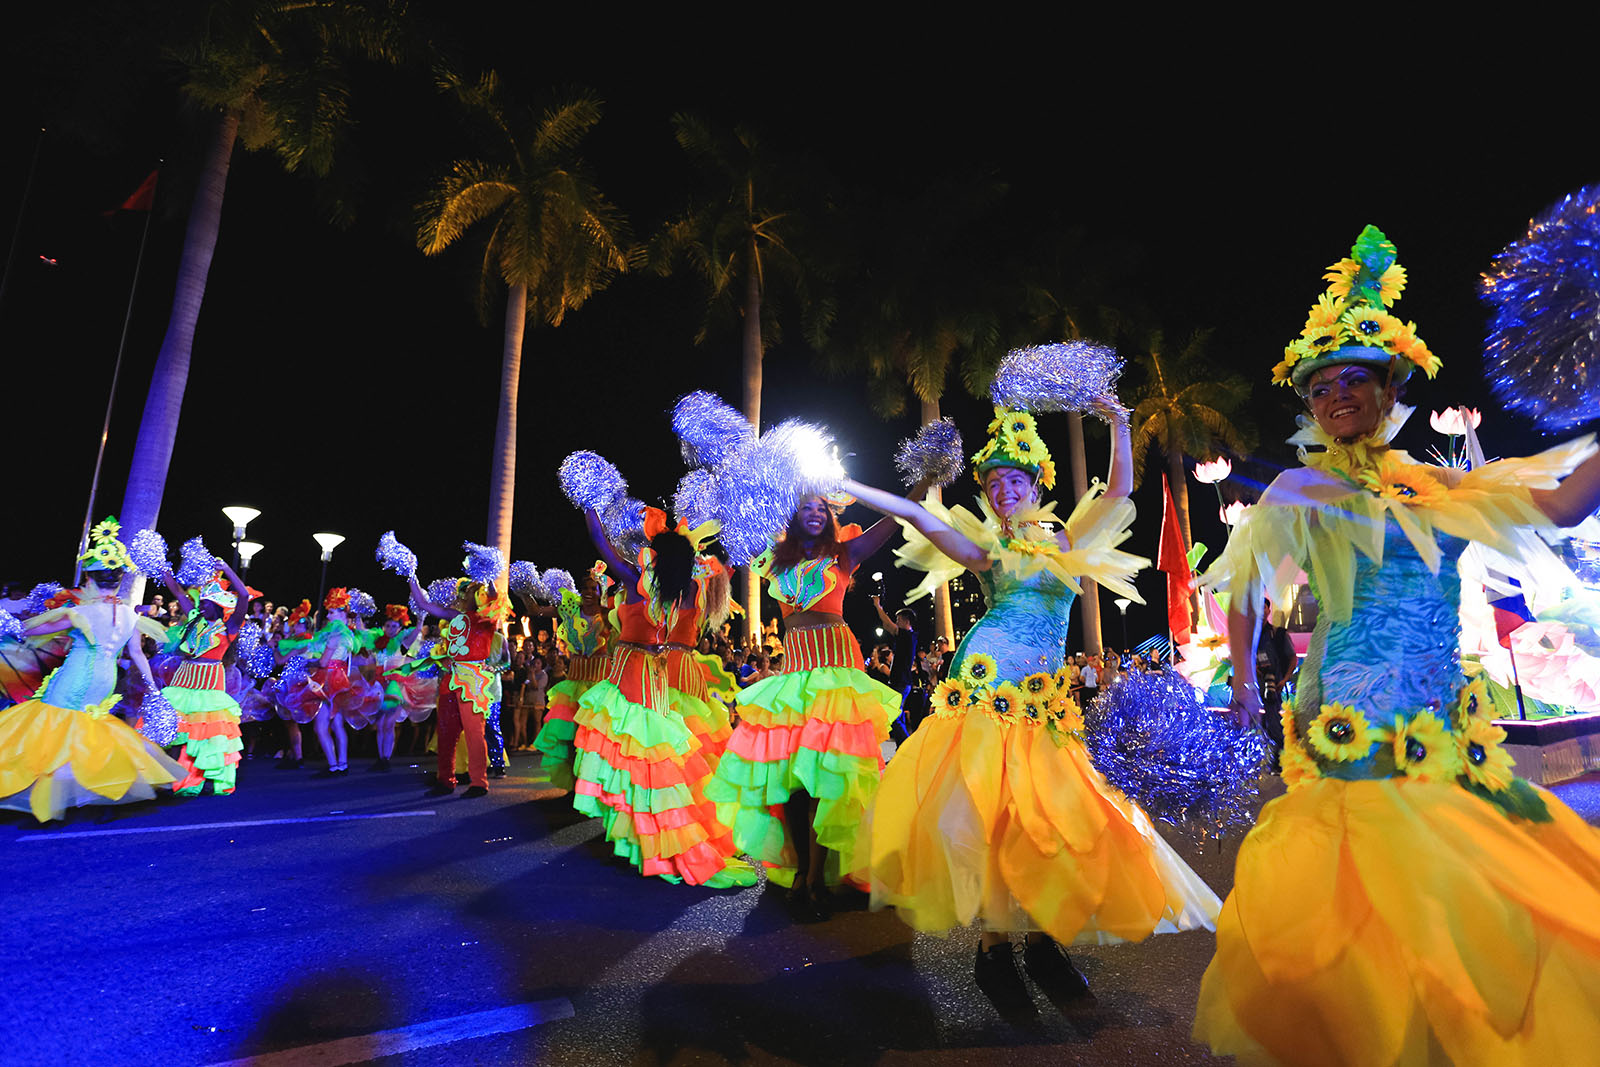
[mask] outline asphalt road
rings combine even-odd
[[[605,848],[597,821],[579,818],[541,779],[532,756],[516,755],[510,776],[483,799],[424,798],[423,767],[369,773],[361,762],[345,780],[321,781],[256,760],[243,765],[238,794],[79,810],[42,830],[17,813],[1,813],[0,951],[9,965],[0,1006],[0,1064],[210,1064],[240,1059],[259,1064],[653,1064],[1153,1064],[1214,1062],[1188,1039],[1197,984],[1214,946],[1206,931],[1160,936],[1142,944],[1073,951],[1099,999],[1092,1008],[1062,1014],[1040,995],[1036,1023],[1006,1023],[972,983],[975,935],[916,936],[890,913],[848,911],[819,926],[792,926],[776,889],[706,890],[641,878]],[[1234,843],[1201,847],[1174,835],[1174,846],[1221,895],[1230,887]],[[1559,790],[1592,822],[1600,822],[1600,776]]]

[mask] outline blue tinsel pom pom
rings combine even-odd
[[[176,710],[160,692],[149,692],[143,698],[140,709],[142,720],[139,730],[146,738],[159,747],[165,748],[173,744],[178,730],[178,715]]]
[[[1110,783],[1141,805],[1153,817],[1202,836],[1217,836],[1254,822],[1259,778],[1270,749],[1263,735],[1239,728],[1230,718],[1206,707],[1198,690],[1174,670],[1166,669],[1156,672],[1128,671],[1103,691],[1086,716],[1086,741],[1094,765]]]
[[[717,467],[727,462],[736,452],[752,443],[755,436],[754,430],[744,416],[714,394],[706,391],[696,391],[682,397],[674,407],[672,415],[673,430],[680,439],[684,459],[691,466]]]
[[[1003,358],[991,386],[991,399],[996,406],[1032,412],[1065,411],[1084,411],[1099,403],[1116,404],[1115,389],[1123,365],[1113,348],[1087,341],[1073,341],[1047,344],[1013,350]]]
[[[488,583],[495,581],[506,568],[504,556],[498,548],[482,545],[467,541],[462,546],[466,556],[463,562],[463,567],[467,575],[475,582]]]
[[[368,618],[378,610],[373,596],[357,588],[352,587],[348,590],[349,600],[346,611],[348,615],[362,619]]]
[[[509,569],[509,585],[512,592],[524,597],[538,599],[542,590],[538,569],[529,561],[519,560],[511,563]]]
[[[1593,361],[1600,342],[1600,187],[1597,183],[1569,195],[1531,222],[1525,236],[1507,246],[1495,259],[1483,280],[1483,292],[1493,311],[1485,347],[1485,374],[1492,389],[1508,410],[1530,415],[1547,433],[1566,430],[1596,418],[1600,378]]]
[[[0,640],[20,641],[23,637],[23,627],[20,621],[7,611],[0,609]]]
[[[48,610],[47,606],[49,601],[62,591],[63,587],[59,582],[42,582],[33,587],[28,596],[25,617],[32,617]]]
[[[925,480],[938,487],[946,486],[958,478],[965,466],[966,460],[962,438],[955,424],[948,417],[927,424],[913,437],[902,442],[895,455],[895,464],[902,474],[902,479],[908,487]]]
[[[563,591],[570,590],[576,593],[577,589],[576,581],[570,572],[560,569],[552,569],[544,572],[542,577],[546,598],[550,603],[559,603]]]
[[[597,453],[585,450],[569,454],[560,465],[558,476],[563,492],[573,504],[581,510],[593,510],[600,512],[617,500],[626,496],[627,484],[616,467]]]

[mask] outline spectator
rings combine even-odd
[[[874,595],[871,599],[886,633],[893,634],[894,640],[889,674],[886,684],[901,695],[901,713],[892,726],[891,735],[898,743],[913,733],[928,709],[927,689],[919,689],[917,676],[920,663],[915,613],[909,608],[903,607],[891,618],[883,608],[880,596]]]

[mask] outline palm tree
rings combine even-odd
[[[806,338],[814,347],[822,345],[832,318],[832,302],[817,292],[818,271],[796,249],[803,222],[794,190],[806,187],[797,162],[779,160],[746,124],[722,131],[695,113],[675,113],[671,119],[676,142],[707,177],[709,191],[683,214],[669,222],[651,243],[648,262],[663,277],[685,262],[700,279],[707,295],[706,313],[695,339],[700,345],[730,319],[738,320],[742,345],[742,410],[751,425],[760,428],[764,351],[781,338],[780,305],[790,299],[797,306]],[[746,626],[752,640],[760,633],[760,581],[745,573]]]
[[[1185,467],[1185,456],[1201,462],[1215,458],[1225,449],[1241,455],[1254,446],[1255,434],[1249,424],[1237,420],[1250,395],[1248,384],[1238,377],[1213,378],[1203,352],[1211,331],[1198,329],[1177,354],[1163,354],[1163,335],[1157,330],[1150,335],[1148,354],[1139,357],[1147,379],[1134,396],[1133,426],[1134,486],[1141,484],[1144,471],[1143,457],[1154,446],[1165,456],[1176,513],[1186,550],[1193,544],[1190,522]]]
[[[497,76],[491,72],[471,86],[450,75],[443,76],[444,87],[457,93],[473,114],[487,120],[495,142],[493,160],[459,159],[418,206],[418,245],[425,254],[438,255],[480,223],[489,223],[480,276],[480,310],[486,320],[493,292],[502,283],[506,288],[500,396],[491,479],[487,544],[498,547],[509,560],[514,500],[518,393],[524,329],[529,319],[555,326],[629,266],[629,229],[623,215],[599,192],[575,149],[602,116],[602,102],[587,94],[560,101],[522,121],[503,104]]]
[[[194,336],[219,231],[226,181],[235,146],[274,153],[286,169],[326,176],[350,127],[351,92],[346,61],[359,57],[397,65],[417,52],[399,0],[329,0],[292,4],[253,0],[212,3],[195,12],[187,38],[167,47],[166,56],[183,75],[182,93],[209,117],[211,127],[187,222],[169,324],[158,355],[136,441],[121,516],[127,529],[154,527],[159,514],[190,365]]]

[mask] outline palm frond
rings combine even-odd
[[[539,159],[555,157],[576,147],[582,139],[601,119],[604,107],[598,98],[586,95],[557,104],[547,109],[538,122],[532,143],[532,156]]]

